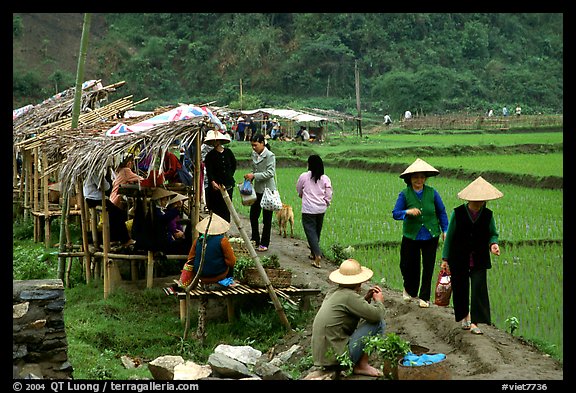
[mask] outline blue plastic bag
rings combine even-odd
[[[445,359],[446,355],[442,353],[432,354],[428,354],[416,355],[410,352],[405,355],[403,360],[402,365],[407,366],[418,366],[427,365],[439,362]]]
[[[240,193],[243,195],[251,195],[253,190],[252,185],[252,184],[249,180],[245,179],[241,187],[240,188]]]

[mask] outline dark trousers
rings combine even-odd
[[[231,215],[227,205],[224,199],[220,190],[215,190],[210,186],[205,189],[206,193],[206,202],[207,208],[228,222],[231,220]],[[227,191],[231,201],[232,201],[234,187],[230,187]]]
[[[312,214],[302,213],[302,223],[303,227],[311,252],[315,257],[322,256],[322,253],[319,245],[322,228],[323,225],[324,213],[318,214]]]
[[[256,242],[256,247],[261,245],[267,247],[269,246],[271,234],[273,211],[262,209],[260,205],[263,195],[262,193],[256,193],[257,199],[250,207],[250,218],[251,228],[252,232],[251,239]],[[259,226],[259,218],[262,211],[263,221],[263,225],[262,234],[260,237]]]
[[[472,323],[476,324],[480,323],[491,324],[490,306],[487,282],[487,269],[472,269],[461,271],[451,271],[451,277],[453,302],[455,317],[455,321],[460,321],[470,313]]]
[[[130,240],[130,235],[127,230],[125,222],[127,221],[127,212],[121,209],[115,205],[108,199],[106,199],[106,209],[108,213],[109,218],[110,236],[110,241],[120,241],[124,243]],[[102,200],[94,200],[86,198],[86,201],[89,208],[93,208],[97,206],[102,206]]]
[[[432,280],[435,265],[436,255],[439,237],[435,237],[428,240],[412,240],[403,236],[401,245],[400,258],[400,268],[404,284],[404,288],[409,295],[413,297],[418,297],[422,300],[426,301],[430,300]]]

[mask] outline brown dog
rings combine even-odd
[[[287,224],[290,223],[291,234],[290,238],[294,238],[293,228],[294,224],[294,215],[293,211],[292,206],[283,203],[282,209],[276,212],[276,216],[278,220],[279,228],[279,235],[283,235],[285,239],[287,236]]]

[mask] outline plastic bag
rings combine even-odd
[[[246,178],[240,187],[240,193],[243,195],[251,195],[253,191],[252,183],[248,180]]]
[[[240,191],[240,194],[242,201],[241,201],[243,206],[251,206],[257,200],[257,196],[253,187],[252,186],[252,191],[250,195],[246,195],[241,192],[243,186],[243,183],[237,184]]]
[[[451,282],[451,277],[450,272],[445,269],[441,269],[438,276],[435,288],[435,299],[434,303],[439,306],[443,306],[444,307],[449,305],[452,291]]]
[[[280,195],[277,189],[273,191],[269,188],[265,188],[261,201],[261,207],[266,210],[277,211],[282,209],[282,203]]]

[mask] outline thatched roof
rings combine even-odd
[[[33,135],[37,135],[62,123],[70,123],[74,101],[75,87],[72,87],[45,101],[40,104],[34,106],[22,115],[13,119],[13,140],[14,144],[26,139]],[[120,82],[97,89],[83,91],[81,99],[80,112],[85,113],[99,109],[102,101],[107,99],[110,93],[116,91],[116,88],[125,84],[125,81]]]
[[[203,132],[209,128],[211,123],[206,119],[198,118],[183,120],[162,124],[143,132],[124,135],[120,137],[107,137],[104,131],[96,135],[92,135],[78,139],[71,137],[72,142],[61,152],[65,155],[60,172],[60,177],[62,184],[62,188],[72,192],[75,184],[95,175],[100,179],[104,177],[108,168],[114,165],[113,158],[125,156],[133,147],[138,145],[145,146],[146,151],[163,155],[175,139],[186,145],[193,141],[197,135],[203,136]],[[63,137],[60,135],[54,135],[55,141]],[[50,137],[46,142],[51,143]]]

